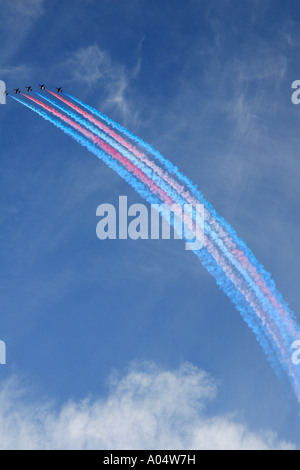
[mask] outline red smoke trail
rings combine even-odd
[[[279,302],[270,290],[263,278],[257,271],[255,267],[250,261],[243,251],[239,249],[230,236],[224,229],[212,216],[209,211],[205,207],[205,220],[215,229],[218,236],[223,242],[226,247],[235,257],[239,263],[249,274],[258,287],[281,316],[285,322],[288,329],[293,337],[297,336],[293,321],[289,318],[289,314]],[[59,95],[49,90],[46,90],[51,94],[75,110],[84,117],[112,137],[123,146],[133,153],[138,158],[145,163],[190,203],[194,205],[200,202],[197,200],[167,173],[161,168],[147,158],[143,153],[139,151],[127,141],[108,127],[88,113]]]
[[[138,169],[117,151],[90,132],[86,130],[81,126],[57,111],[41,102],[30,97],[28,97],[46,109],[62,119],[70,125],[86,135],[91,140],[99,144],[99,141],[102,149],[111,155],[113,155],[109,152],[116,152],[121,158],[126,160],[134,170],[133,173],[137,176],[137,172],[143,173],[143,177],[148,179],[147,186],[152,190],[153,185],[158,188],[160,188],[148,178],[142,171]],[[104,131],[125,147],[132,150],[137,157],[143,157],[144,155],[140,152],[138,152],[136,148],[132,146],[125,140],[106,126],[104,125],[77,106],[74,105],[57,94],[47,90],[53,95],[68,105]],[[259,317],[270,326],[275,326],[272,320],[260,312]],[[253,295],[248,293],[243,292],[244,295],[253,307]],[[223,269],[225,269],[225,262],[222,263],[214,248],[214,256],[217,262],[221,263]],[[195,204],[199,203],[194,197],[189,198],[191,203]],[[241,255],[242,260],[248,265],[249,263],[248,259],[242,256]],[[232,267],[228,273],[229,277],[233,276]],[[170,177],[166,176],[166,180],[170,185]],[[277,339],[277,347],[278,345],[278,338],[275,332],[273,334]],[[182,188],[175,187],[174,189],[181,190]],[[207,247],[208,240],[204,240]],[[254,310],[258,312],[257,305]],[[160,189],[165,195],[165,192]],[[252,297],[252,303],[250,300]],[[252,269],[254,268],[250,265]],[[258,302],[254,300],[255,303]],[[176,182],[174,182],[176,186]],[[226,263],[227,267],[228,263]]]
[[[262,277],[251,263],[248,258],[242,250],[238,248],[229,235],[212,216],[209,211],[205,208],[205,219],[211,226],[215,228],[216,232],[224,244],[235,257],[241,266],[247,271],[258,287],[266,297],[274,308],[281,314],[292,336],[296,337],[296,333],[293,322],[284,308],[277,300],[268,287]],[[183,197],[190,203],[194,205],[200,202],[197,200],[167,173],[161,168],[151,161],[141,152],[137,150],[135,146],[131,145],[129,142],[113,131],[107,126],[87,112],[55,93],[49,90],[47,91],[83,116],[113,138],[151,168]]]
[[[163,201],[170,205],[174,203],[173,199],[170,197],[158,186],[139,169],[125,157],[115,150],[108,144],[104,142],[98,137],[53,108],[25,94],[22,94],[68,124],[84,135],[90,140],[100,146],[104,151],[117,160],[120,161],[125,168],[132,173],[145,184],[147,185],[154,194],[158,194]],[[240,291],[262,321],[268,320],[257,304],[257,300],[254,294],[242,286],[241,282],[237,279],[233,269],[210,239],[206,236],[205,241],[205,245],[216,261],[222,268],[228,277]],[[283,355],[282,347],[279,339],[275,331],[271,333],[278,348]]]
[[[249,292],[248,285],[245,290],[244,282],[236,277],[236,274],[228,264],[229,260],[225,258],[224,260],[223,255],[219,253],[217,246],[214,246],[209,239],[207,248],[219,265],[223,269],[227,276],[234,284],[250,305],[261,319],[263,324],[264,324],[263,318],[261,316],[262,312],[259,306],[256,305],[258,301],[253,292]],[[93,134],[87,131],[60,113],[27,95],[23,95],[29,99],[37,103],[45,109],[58,117],[83,134],[90,140],[98,145],[109,155],[117,160],[122,162],[123,166],[131,172],[134,166],[132,163],[128,166],[128,160],[118,152],[107,144],[103,147],[104,142]],[[292,377],[297,380],[289,366],[289,357],[286,356],[287,351],[282,350],[281,343],[282,337],[278,338],[276,333],[271,331],[270,333],[273,337],[274,342],[281,353],[281,357],[286,360],[284,362],[287,366]],[[150,180],[140,169],[138,175],[146,177],[147,179],[146,185],[155,193],[157,190],[157,185]],[[252,323],[251,327],[257,335],[259,332],[254,324]],[[161,190],[160,197],[167,194],[158,187]],[[225,291],[232,299],[231,293],[225,290]],[[241,312],[241,310],[238,305],[237,306]],[[120,161],[120,156],[123,157]],[[297,389],[297,382],[296,385],[296,391]],[[165,198],[161,200],[166,200]]]
[[[123,146],[126,148],[136,156],[140,158],[143,154],[137,150],[135,146],[132,145],[126,140],[112,130],[107,126],[101,122],[96,119],[88,113],[82,110],[82,109],[65,99],[61,96],[47,89],[47,91],[60,100],[76,111],[98,127],[112,137]]]
[[[149,187],[152,192],[160,197],[166,204],[170,205],[173,201],[160,187],[144,174],[144,172],[138,168],[131,162],[112,147],[108,144],[95,135],[84,128],[67,117],[49,106],[27,95],[22,93],[23,96],[34,102],[56,116],[81,133],[91,141],[99,146],[103,150],[113,158],[120,162],[127,170],[143,182],[147,186]]]

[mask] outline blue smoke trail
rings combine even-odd
[[[34,92],[40,97],[51,104],[64,113],[82,125],[100,138],[108,143],[117,150],[124,156],[129,159],[151,179],[158,185],[175,201],[180,205],[183,206],[187,201],[181,196],[167,183],[163,180],[152,170],[149,167],[127,150],[120,144],[103,132],[99,130],[85,119],[70,111],[53,100],[45,97],[41,93]],[[255,283],[245,270],[239,264],[233,256],[226,248],[223,242],[211,228],[207,221],[205,221],[205,232],[218,247],[220,251],[230,263],[235,268],[239,275],[243,277],[248,285],[253,291],[259,299],[264,309],[270,313],[279,321],[278,313],[263,294]]]
[[[274,356],[274,352],[270,349],[270,345],[266,339],[268,334],[264,325],[258,326],[256,320],[256,314],[250,306],[245,304],[245,300],[242,294],[237,290],[232,282],[227,277],[223,270],[217,264],[205,248],[204,249],[195,251],[195,253],[206,268],[216,279],[218,285],[228,296],[240,312],[246,322],[251,328],[265,351],[277,374],[279,373],[277,360]],[[51,122],[73,138],[82,145],[86,147],[104,161],[132,186],[143,197],[150,203],[157,203],[157,198],[153,197],[152,193],[142,184],[112,159],[84,138],[55,119],[53,119],[43,112],[38,110],[34,107],[14,97],[11,97],[28,107],[45,119]]]
[[[296,318],[281,294],[277,289],[275,283],[270,275],[258,261],[252,252],[248,247],[245,242],[238,237],[234,229],[219,215],[194,184],[185,176],[180,172],[178,168],[174,165],[150,145],[105,115],[94,108],[84,103],[80,100],[67,93],[64,94],[79,104],[122,133],[152,154],[169,172],[177,177],[197,198],[205,207],[212,216],[230,235],[232,239],[239,249],[242,250],[262,277],[270,290],[289,315],[292,320],[296,323]]]

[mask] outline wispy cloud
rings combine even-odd
[[[23,80],[29,78],[31,74],[31,70],[29,66],[24,64],[17,64],[19,65],[6,66],[5,68],[5,66],[1,68],[1,76],[7,81],[15,80],[16,81],[20,79],[21,76]]]
[[[4,63],[11,59],[14,53],[15,53],[37,19],[43,15],[44,11],[45,0],[27,0],[26,2],[23,0],[16,0],[12,2],[4,0],[0,0],[0,9],[2,18],[1,21],[3,36],[1,42],[2,47],[1,58],[3,63]]]
[[[106,109],[110,111],[115,110],[120,114],[125,123],[138,121],[138,114],[133,104],[133,100],[130,94],[130,86],[139,73],[141,61],[141,54],[142,40],[137,49],[137,56],[136,63],[133,68],[129,70],[126,66],[113,60],[108,52],[101,50],[97,44],[91,45],[85,48],[81,48],[73,52],[63,65],[62,67],[70,77],[69,81],[76,81],[92,90],[95,86],[100,87],[103,94],[102,109]]]
[[[1,449],[191,449],[282,449],[293,448],[293,444],[277,440],[277,435],[269,431],[255,433],[250,431],[245,424],[238,423],[233,417],[221,416],[207,417],[205,411],[207,403],[215,398],[217,390],[215,383],[206,373],[189,364],[185,364],[175,371],[161,370],[152,364],[131,365],[128,374],[120,378],[117,374],[111,375],[109,395],[104,399],[94,399],[88,398],[79,402],[69,401],[56,411],[52,405],[45,403],[26,403],[25,397],[19,392],[15,382],[11,381],[1,387],[0,423]]]

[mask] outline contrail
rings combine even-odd
[[[139,164],[136,158],[132,155],[126,150],[121,147],[118,143],[114,143],[109,137],[107,138],[104,134],[93,127],[80,118],[79,118],[73,113],[58,105],[54,101],[47,98],[43,98],[47,101],[54,105],[58,108],[77,121],[84,125],[89,129],[95,134],[99,136],[103,139],[107,141],[128,158],[136,165],[138,165],[140,169],[156,182],[157,180],[154,179],[153,172],[149,173],[143,164]],[[207,231],[211,239],[213,239],[220,249],[222,251],[223,251],[234,267],[239,270],[259,296],[261,296],[263,303],[265,299],[258,290],[257,286],[253,282],[249,277],[248,273],[245,273],[243,268],[238,266],[236,261],[230,253],[228,253],[221,240],[218,239],[216,235],[212,232],[211,227],[207,226]],[[177,203],[183,205],[186,201],[181,198],[176,197],[177,195],[172,189],[170,193],[170,187],[166,186],[164,182],[158,181],[158,182],[165,192],[169,194],[174,200],[174,195]],[[49,111],[53,113],[57,116],[61,118],[61,114],[56,112],[51,108],[46,106],[42,103],[29,97],[30,96],[24,95],[38,104],[44,107]],[[167,177],[167,180],[169,184],[171,183]],[[38,92],[37,94],[42,97]],[[65,120],[68,122],[70,120]]]
[[[278,346],[280,350],[281,349],[279,343],[278,345],[278,340],[276,342],[277,344],[277,348]],[[227,270],[227,276],[228,275],[230,276],[231,273],[230,272],[229,274]],[[286,355],[284,354],[283,354],[282,350],[281,352],[282,356]],[[248,299],[246,295],[246,300],[247,298],[249,302],[249,297],[248,295]],[[240,290],[241,292],[241,287],[239,288]],[[262,343],[261,339],[260,342]],[[261,312],[256,312],[259,313]],[[61,117],[60,115],[59,117]],[[253,325],[252,326],[253,328]]]
[[[160,176],[182,196],[190,203],[195,205],[201,201],[194,198],[167,173],[163,172],[163,170],[156,165],[130,144],[120,137],[118,137],[117,141],[127,148],[136,156],[144,162]],[[250,274],[254,277],[257,284],[264,290],[264,294],[268,296],[268,290],[259,275],[251,264],[249,264],[248,260],[238,248],[234,244],[230,238],[226,237],[226,233],[212,217],[209,211],[207,211],[205,219],[212,225],[217,228],[218,233],[218,237],[223,239],[224,243],[229,246],[231,252],[235,251],[235,254],[242,266],[248,269]],[[90,115],[60,96],[52,92],[49,92],[74,109],[96,125],[115,138],[115,133],[111,132],[112,131]],[[52,100],[48,100],[53,104],[61,109],[66,113],[70,114],[66,109],[61,107]],[[91,129],[87,122],[85,125],[89,127],[92,131],[97,134],[97,130],[95,128]],[[74,113],[71,113],[72,117],[76,120],[81,118],[75,117]],[[272,298],[271,303],[278,307]]]
[[[300,388],[299,371],[291,362],[291,345],[299,331],[294,315],[283,300],[270,276],[258,262],[243,241],[238,238],[234,230],[216,212],[187,177],[150,146],[124,128],[92,108],[69,95],[71,99],[106,122],[105,124],[63,98],[51,92],[56,97],[75,110],[83,119],[49,99],[42,97],[59,109],[63,114],[31,97],[24,95],[47,111],[43,112],[19,99],[12,97],[54,124],[103,160],[131,185],[143,197],[149,202],[161,201],[170,205],[174,202],[181,205],[187,201],[194,205],[202,202],[205,207],[205,247],[201,250],[196,250],[195,253],[209,272],[214,276],[219,286],[229,297],[255,334],[267,355],[277,374],[281,374],[281,368],[287,373],[300,404]],[[125,139],[124,135],[132,141],[141,146],[163,165],[163,170],[146,155]],[[56,118],[51,118],[47,113],[53,114]],[[123,135],[116,134],[115,129]],[[62,120],[67,126],[57,120]]]
[[[212,207],[203,197],[192,183],[175,167],[150,146],[118,124],[92,108],[84,104],[78,99],[71,97],[71,98],[93,112],[100,117],[142,145],[161,161],[164,161],[166,167],[171,169],[174,174],[182,181],[189,184],[188,185],[199,198],[194,198],[181,186],[172,179],[169,174],[164,173],[161,169],[157,169],[156,165],[151,162],[150,166],[158,174],[168,181],[170,185],[176,189],[178,193],[185,197],[187,201],[193,204],[199,203],[203,203],[206,209],[205,220],[216,228],[218,236],[235,256],[243,267],[247,269],[254,280],[263,292],[264,296],[268,298],[273,306],[286,317],[286,310],[295,322],[293,314],[289,309],[287,305],[280,305],[283,301],[282,297],[276,290],[274,282],[270,279],[270,275],[259,264],[244,242],[237,238],[235,231],[216,213]],[[111,130],[98,121],[92,116],[55,93],[49,92],[84,116],[90,121],[112,135],[116,135]],[[142,153],[129,143],[118,137],[118,142],[125,146],[135,155],[144,161],[149,165],[149,159]],[[293,321],[290,326],[293,330]],[[225,230],[229,227],[229,233]],[[277,298],[274,297],[274,293]]]
[[[257,287],[262,291],[263,302],[267,298],[275,310],[272,315],[277,315],[278,311],[287,318],[286,310],[281,306],[270,290],[260,273],[264,270],[258,263],[251,253],[252,260],[255,260],[255,266],[252,265],[244,252],[235,244],[236,240],[240,244],[244,243],[237,239],[236,234],[230,226],[231,234],[228,234],[220,224],[213,216],[214,210],[210,211],[206,209],[205,220],[213,226],[218,234],[219,239],[221,239],[225,245],[238,261],[242,267],[246,269],[255,282]],[[151,162],[150,167],[165,179],[180,194],[193,204],[201,202],[210,207],[204,200],[202,195],[199,201],[192,198],[188,192],[184,191],[184,188],[176,183],[175,184],[170,175],[163,173],[161,169],[158,170],[156,166]],[[107,127],[100,123],[95,118],[55,93],[51,92],[50,93],[74,109],[85,117],[99,127],[107,132]],[[118,141],[128,148],[137,156],[149,165],[149,159],[145,161],[145,156],[129,143],[124,143],[124,139],[119,137]],[[294,323],[290,318],[286,321],[291,332],[295,336]],[[95,113],[105,119],[109,123],[113,122],[102,114],[84,104],[86,108],[92,109]],[[115,127],[122,130],[128,135],[132,136],[132,134],[118,124],[114,123]],[[177,175],[182,176],[175,167],[174,171]],[[232,233],[234,234],[235,242],[231,239]],[[168,161],[167,168],[173,165]],[[271,281],[267,272],[267,281]],[[153,148],[145,143],[145,147]],[[141,139],[134,137],[140,143]],[[244,248],[250,252],[250,250],[244,245]],[[291,318],[293,316],[292,312],[289,312]],[[186,181],[186,177],[180,178]],[[274,287],[274,283],[271,282],[271,286]],[[74,98],[77,102],[82,103],[75,98]],[[191,181],[188,185],[192,186]],[[112,133],[109,129],[110,136]],[[160,159],[164,158],[160,155]],[[216,217],[220,220],[219,216]]]
[[[270,276],[258,262],[253,254],[242,240],[238,238],[234,230],[213,208],[204,198],[195,185],[185,176],[169,161],[150,145],[138,137],[133,134],[123,127],[95,109],[69,94],[65,93],[66,95],[96,116],[118,130],[132,140],[145,149],[163,164],[168,171],[173,174],[195,195],[196,199],[204,204],[208,211],[214,219],[214,223],[223,229],[220,236],[225,236],[226,230],[232,239],[226,242],[232,246],[229,248],[236,250],[236,254],[250,269],[249,260],[252,264],[251,268],[253,275],[256,275],[256,280],[262,287],[266,296],[268,289],[276,295],[277,301],[272,300],[277,309],[281,303],[282,313],[287,310],[295,321],[294,313],[289,310],[288,306],[284,301],[281,295],[276,289],[275,283]],[[71,106],[79,112],[83,113],[81,109],[73,105],[55,93],[50,92],[59,99],[61,99],[67,104]],[[87,115],[88,119],[95,119]]]

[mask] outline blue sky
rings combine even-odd
[[[31,447],[94,448],[194,447],[224,448],[300,446],[299,410],[291,390],[278,380],[250,330],[195,257],[184,249],[183,240],[99,240],[96,236],[96,207],[103,203],[117,204],[120,195],[127,195],[129,204],[143,202],[138,194],[93,155],[10,98],[0,109],[1,134],[0,205],[1,234],[0,337],[7,346],[7,365],[0,365],[0,448]],[[9,89],[44,83],[53,90],[57,85],[113,118],[152,145],[190,177],[219,213],[232,225],[272,276],[300,322],[299,268],[300,264],[299,235],[300,224],[299,199],[299,110],[291,101],[291,83],[300,77],[300,9],[298,0],[131,0],[127,1],[63,0],[0,0],[1,77]]]

